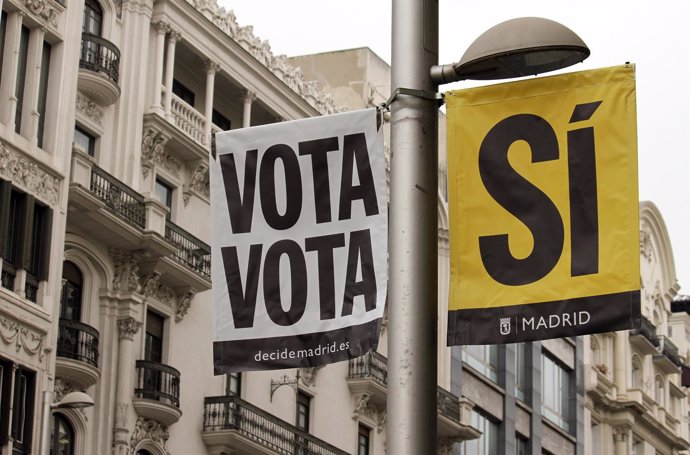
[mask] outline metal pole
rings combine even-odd
[[[432,454],[436,452],[437,329],[437,266],[438,106],[437,101],[415,96],[399,94],[391,104],[391,178],[389,224],[390,280],[388,348],[387,452],[396,455],[413,455]],[[436,92],[438,87],[430,80],[429,69],[438,63],[438,0],[393,0],[392,5],[392,90],[403,88]]]
[[[52,407],[54,396],[54,392],[50,391],[44,391],[43,395],[41,425],[40,454],[43,455],[50,455],[50,431],[52,415]]]

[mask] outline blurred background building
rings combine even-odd
[[[213,311],[210,290],[208,149],[210,133],[379,105],[390,95],[390,67],[367,48],[290,58],[272,54],[269,45],[212,0],[2,0],[0,35],[0,454],[149,454],[385,454],[386,435],[386,324],[378,352],[324,367],[212,376]],[[444,139],[440,141],[438,200],[439,228],[439,323],[438,454],[675,455],[688,449],[688,402],[681,369],[690,361],[690,305],[678,293],[671,248],[661,216],[652,203],[641,203],[641,253],[644,321],[641,330],[506,346],[445,347],[449,246]],[[96,405],[85,409],[51,409],[51,405],[73,390],[87,392]],[[41,447],[42,430],[49,432],[48,447]]]

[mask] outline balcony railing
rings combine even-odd
[[[660,349],[661,353],[674,363],[676,366],[681,367],[683,364],[681,360],[677,346],[667,337],[662,334],[659,338],[661,346]]]
[[[157,362],[141,360],[136,361],[137,377],[137,385],[134,392],[136,397],[158,401],[174,406],[179,408],[180,376],[180,372],[174,368]]]
[[[79,64],[80,68],[86,69],[90,71],[106,75],[113,83],[118,84],[119,80],[119,73],[120,51],[115,45],[97,35],[86,33],[82,33],[81,55]]]
[[[39,281],[37,277],[28,272],[26,273],[25,290],[25,295],[26,299],[32,302],[37,303],[39,285]]]
[[[352,379],[367,378],[371,378],[385,386],[387,385],[387,359],[383,355],[372,351],[360,357],[349,360],[349,369],[348,378]],[[437,387],[437,411],[442,415],[452,420],[459,422],[461,418],[459,398],[453,394],[440,387]]]
[[[3,261],[0,281],[2,287],[11,291],[14,291],[14,284],[17,272],[15,267],[7,261]]]
[[[633,329],[630,331],[630,335],[641,335],[645,337],[653,346],[659,347],[659,339],[656,333],[656,328],[652,322],[648,319],[642,315],[641,320],[641,325],[639,329]]]
[[[205,130],[206,121],[205,117],[179,97],[173,94],[171,100],[171,112],[175,121],[175,125],[198,144],[206,145]]]
[[[347,453],[323,441],[247,402],[238,397],[234,396],[205,397],[204,403],[203,432],[212,432],[233,430],[250,440],[263,445],[267,447],[276,453],[284,455],[302,454],[315,455],[346,455]]]
[[[128,223],[132,225],[143,229],[145,226],[145,206],[143,196],[138,193],[98,167],[94,166],[92,169],[91,180],[91,191],[119,216]]]
[[[66,319],[60,319],[59,324],[59,332],[57,346],[57,356],[71,359],[86,363],[98,369],[99,352],[98,350],[99,344],[99,332],[94,328],[83,323]]]
[[[168,220],[166,221],[165,238],[167,239],[177,247],[174,257],[178,261],[194,270],[205,278],[210,279],[210,275],[211,253],[209,245],[200,240],[175,224]]]

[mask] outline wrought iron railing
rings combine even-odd
[[[282,420],[271,414],[243,400],[235,395],[230,396],[206,397],[204,401],[203,432],[213,432],[227,430],[233,430],[245,437],[268,448],[273,452],[284,455],[304,454],[313,455],[346,455],[347,453]]]
[[[656,333],[656,328],[652,322],[644,316],[641,316],[641,325],[639,329],[633,329],[630,331],[630,335],[641,335],[645,337],[653,346],[659,347],[659,339]]]
[[[91,180],[91,191],[119,216],[131,225],[144,229],[145,225],[146,215],[143,195],[139,194],[129,187],[95,165],[92,169]]]
[[[16,276],[16,268],[10,263],[6,261],[2,261],[2,268],[0,280],[1,286],[4,288],[14,292],[14,284]]]
[[[210,246],[167,219],[165,231],[165,238],[175,245],[177,249],[174,256],[178,261],[194,270],[207,279],[210,279],[211,267],[211,255]]]
[[[664,355],[676,365],[680,367],[683,364],[680,357],[678,347],[667,337],[662,334],[659,338],[661,346],[660,347],[660,352]]]
[[[112,43],[96,35],[88,33],[82,33],[81,52],[79,67],[91,71],[105,74],[110,80],[116,84],[119,82],[119,74],[120,52],[118,48]]]
[[[348,378],[373,378],[383,385],[387,385],[387,358],[373,350],[364,355],[350,360]]]
[[[349,367],[348,378],[352,379],[365,378],[370,378],[378,382],[382,385],[387,386],[387,358],[376,352],[370,351],[368,354],[349,360]],[[437,387],[437,411],[441,414],[450,419],[457,422],[461,421],[459,397],[440,387]]]
[[[99,351],[99,332],[94,328],[81,322],[64,319],[59,319],[59,332],[57,346],[57,356],[71,359],[86,363],[98,369]]]
[[[27,272],[26,274],[25,289],[25,298],[32,302],[37,303],[39,285],[39,281],[37,277]]]
[[[137,385],[134,392],[136,397],[159,401],[179,408],[180,376],[180,372],[176,369],[158,362],[139,360],[136,362],[137,376]]]

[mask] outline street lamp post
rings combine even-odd
[[[438,85],[465,79],[499,79],[533,75],[566,67],[581,61],[589,56],[589,49],[577,35],[559,23],[541,18],[522,18],[504,22],[488,30],[473,43],[459,62],[438,66],[438,0],[394,0],[392,6],[392,52],[391,85],[394,96],[391,105],[391,162],[389,227],[390,297],[389,301],[387,435],[388,452],[397,455],[414,455],[436,453],[437,326],[438,283],[437,254]]]
[[[50,431],[52,414],[54,409],[72,409],[89,407],[94,405],[93,399],[86,393],[77,391],[66,394],[62,399],[57,402],[53,403],[54,397],[54,392],[50,391],[44,391],[43,396],[42,411],[40,453],[42,455],[50,455]]]

